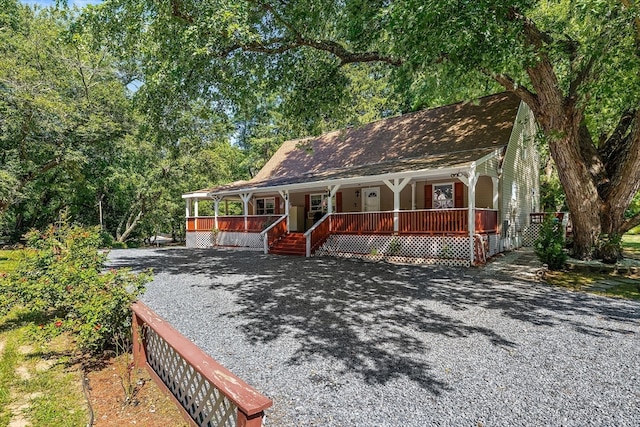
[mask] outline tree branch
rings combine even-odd
[[[624,220],[622,224],[621,231],[624,232],[631,230],[631,229],[640,225],[640,213],[637,214]]]
[[[533,110],[537,109],[539,106],[537,96],[524,86],[517,84],[509,75],[492,73],[487,70],[483,70],[483,73],[496,81],[507,90],[514,93],[522,100]]]
[[[403,61],[399,59],[384,55],[376,51],[366,52],[352,52],[336,41],[330,40],[317,40],[305,37],[298,29],[283,17],[268,3],[252,0],[246,0],[257,4],[267,13],[271,14],[275,20],[283,25],[287,31],[292,35],[288,37],[280,36],[265,40],[243,43],[237,42],[224,47],[217,52],[211,53],[220,58],[225,58],[233,52],[239,50],[246,52],[260,53],[270,55],[275,55],[303,47],[308,47],[329,53],[340,60],[340,66],[352,63],[369,62],[381,62],[396,66],[402,65]],[[192,25],[196,20],[189,14],[183,12],[180,0],[171,0],[172,16]]]

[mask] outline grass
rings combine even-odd
[[[33,341],[33,324],[25,313],[14,312],[0,319],[0,342],[5,347],[0,354],[0,426],[5,426],[21,417],[32,426],[86,426],[88,419],[87,408],[81,386],[82,382],[74,362],[75,358],[71,350],[72,346],[69,337],[62,335],[49,342]]]
[[[552,285],[567,288],[572,290],[592,293],[606,296],[623,298],[627,299],[640,300],[640,278],[630,278],[637,280],[637,284],[623,282],[606,290],[596,290],[591,287],[599,282],[615,280],[616,279],[630,279],[623,276],[577,271],[549,271],[545,276],[546,282]]]
[[[629,234],[625,234],[623,237],[622,244],[625,257],[640,259],[640,234],[634,234],[636,235]]]

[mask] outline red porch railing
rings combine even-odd
[[[332,215],[327,214],[321,219],[311,228],[305,233],[306,241],[306,256],[308,257],[323,243],[324,243],[331,233]]]
[[[468,209],[433,209],[429,210],[401,211],[397,212],[399,224],[398,229],[398,234],[468,234]],[[335,213],[331,215],[330,233],[339,234],[371,234],[375,233],[388,234],[394,232],[394,212],[373,212],[369,213]],[[491,233],[497,231],[498,219],[497,210],[477,209],[474,212],[476,233]]]
[[[365,212],[363,213],[333,213],[331,216],[331,223],[330,232],[338,234],[347,234],[352,233],[363,234],[382,233],[386,234],[394,232],[394,212]]]
[[[218,363],[172,327],[144,304],[138,302],[133,304],[133,339],[134,361],[138,368],[145,367],[156,383],[175,400],[186,419],[192,426],[212,426],[261,427],[266,409],[272,406],[272,401],[247,384]]]
[[[468,233],[468,209],[448,209],[444,210],[436,209],[434,210],[404,211],[399,211],[399,233],[404,234],[464,234]]]
[[[498,210],[482,209],[475,209],[475,232],[478,234],[483,234],[496,233],[498,229]]]
[[[280,218],[280,215],[252,215],[247,217],[245,230],[245,216],[218,216],[218,231],[238,231],[261,232]],[[187,217],[187,231],[212,231],[215,225],[215,217],[201,217]]]
[[[264,253],[267,254],[271,246],[284,235],[287,233],[287,219],[286,214],[261,233],[263,235],[264,247]]]

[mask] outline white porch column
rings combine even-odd
[[[402,190],[409,183],[411,179],[407,177],[402,180],[398,178],[394,178],[392,183],[388,180],[383,180],[384,184],[393,191],[394,195],[394,232],[398,233],[399,229],[399,222],[400,200],[400,194]]]
[[[474,261],[474,246],[475,224],[475,198],[476,184],[478,179],[478,175],[475,171],[475,168],[470,170],[469,177],[467,181],[468,195],[468,219],[469,241],[469,254],[471,265]]]
[[[412,182],[411,184],[412,190],[412,197],[411,208],[412,210],[416,210],[416,182]]]
[[[327,187],[329,192],[329,195],[327,203],[327,211],[329,214],[333,213],[333,207],[332,198],[335,196],[341,185],[339,184],[332,187],[330,186]]]
[[[286,225],[287,231],[287,233],[290,229],[290,218],[289,214],[290,210],[289,197],[289,191],[287,190],[280,190],[279,193],[283,199],[285,204]]]
[[[189,198],[186,199],[186,204],[185,215],[187,218],[191,216],[191,204],[192,200]]]
[[[493,201],[492,208],[495,210],[499,210],[499,185],[498,187],[499,182],[499,178],[495,177],[491,177],[492,181],[493,195]]]
[[[241,199],[243,202],[244,225],[245,232],[248,228],[248,203],[252,196],[252,193],[243,193],[241,194],[240,195]]]
[[[194,202],[194,216],[198,217],[199,215],[199,199],[196,198]]]
[[[213,200],[214,200],[214,227],[217,231],[218,227],[218,222],[219,208],[220,198],[217,196],[215,196]]]

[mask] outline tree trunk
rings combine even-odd
[[[603,204],[599,197],[597,189],[591,175],[583,162],[577,161],[581,156],[577,149],[576,133],[569,128],[563,137],[554,141],[550,141],[550,148],[557,166],[559,178],[565,191],[567,204],[571,217],[574,245],[573,249],[575,257],[581,259],[590,259],[597,243],[602,230],[601,213]],[[583,185],[574,185],[579,182]]]
[[[141,218],[143,214],[143,212],[141,209],[135,217],[133,217],[135,211],[131,213],[128,219],[126,224],[124,233],[120,234],[122,223],[121,223],[116,232],[116,241],[119,242],[124,243],[130,234],[135,228],[137,224]]]

